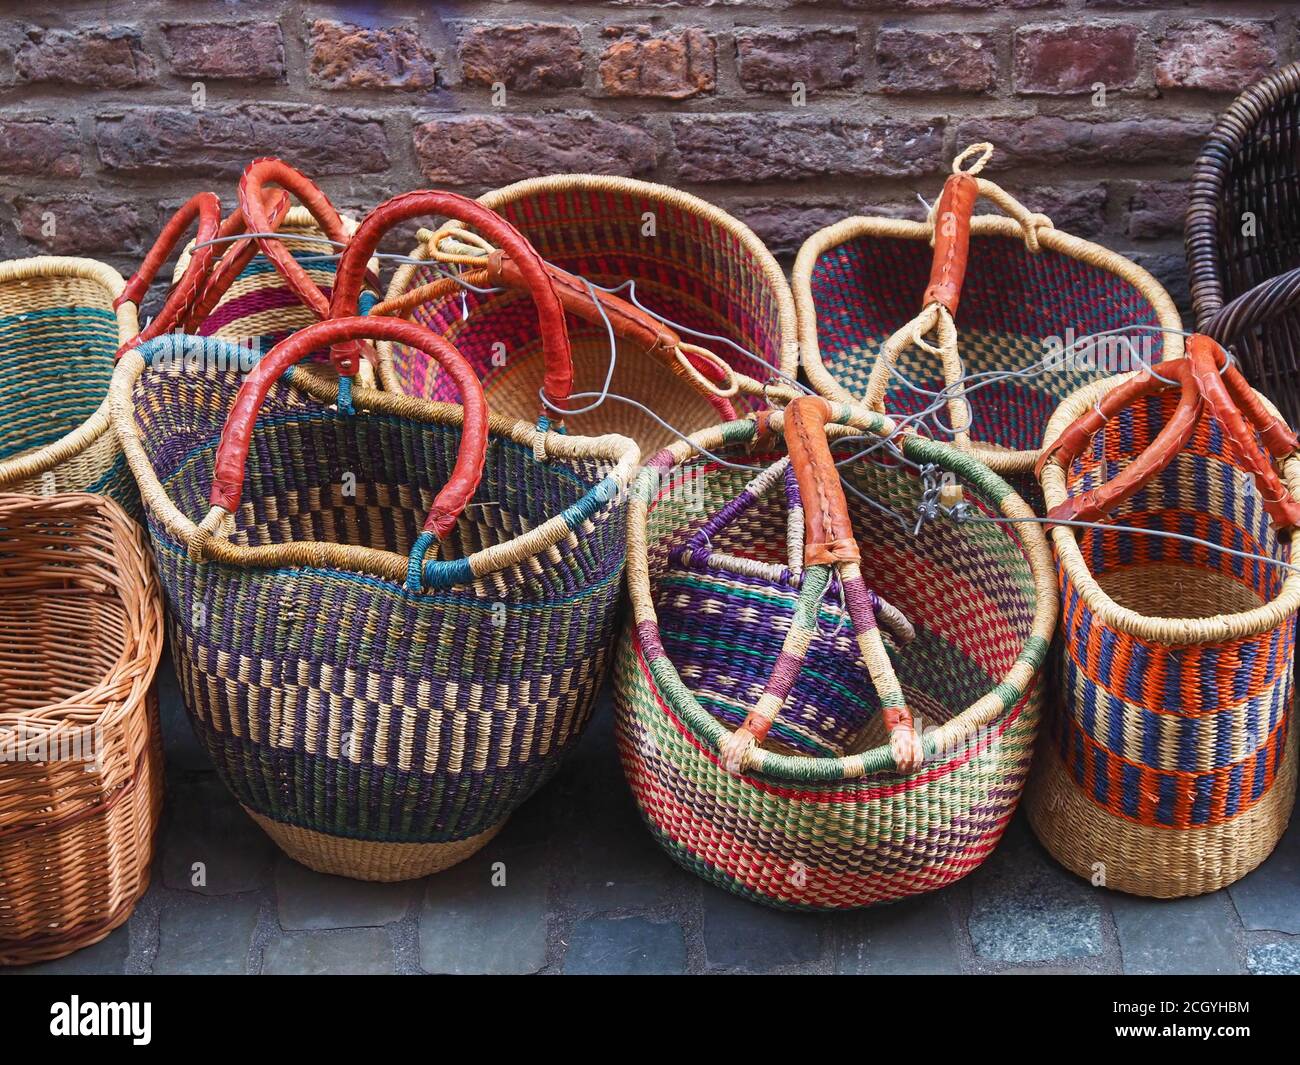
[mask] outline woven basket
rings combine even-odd
[[[240,353],[221,341],[166,338],[124,357],[113,385],[113,414],[148,510],[183,693],[194,725],[230,789],[285,851],[311,868],[365,879],[392,880],[423,876],[466,858],[498,831],[511,812],[550,776],[581,734],[609,657],[624,559],[624,488],[639,454],[626,438],[570,438],[484,414],[481,388],[451,347],[419,326],[389,318],[351,318],[316,323],[278,345],[247,376],[229,365]],[[316,375],[280,380],[280,373],[314,348],[354,354],[360,338],[402,340],[436,356],[467,392],[464,409],[363,388],[340,395],[339,383]],[[354,241],[341,265],[339,289],[356,293],[369,251]],[[423,209],[476,215],[474,202],[447,194],[427,193]],[[162,344],[203,346],[206,356],[170,371]],[[567,358],[558,303],[551,309],[557,362]],[[358,230],[357,241],[382,231],[382,227]],[[441,559],[425,559],[436,541]]]
[[[0,263],[0,378],[10,402],[0,430],[0,490],[47,495],[59,492],[88,491],[107,493],[131,510],[138,511],[138,498],[109,426],[106,396],[117,347],[137,333],[136,307],[130,302],[114,307],[125,286],[122,277],[109,266],[85,258],[37,257]]]
[[[1041,704],[1039,674],[1055,624],[1057,601],[1046,540],[1036,524],[927,523],[913,535],[914,511],[933,491],[961,490],[969,514],[1024,519],[1031,513],[1006,483],[968,454],[912,434],[900,439],[908,465],[860,460],[839,470],[851,489],[846,499],[833,472],[809,484],[803,459],[820,435],[801,411],[809,402],[858,427],[826,426],[831,441],[893,433],[892,422],[859,409],[805,397],[780,412],[721,425],[656,454],[634,484],[629,511],[629,579],[634,613],[617,652],[615,689],[619,748],[628,781],[648,827],[669,856],[707,880],[748,898],[784,908],[846,908],[893,900],[942,887],[976,868],[997,843],[1016,806],[1029,764]],[[905,528],[882,516],[859,492],[907,516]],[[706,450],[729,461],[761,465],[759,476],[709,459]],[[885,590],[890,605],[864,586]]]
[[[143,532],[113,501],[81,492],[44,497],[0,494],[0,965],[24,964],[56,958],[96,942],[125,922],[149,884],[155,830],[162,802],[162,757],[154,682],[162,647],[162,607]]]
[[[700,382],[702,376],[718,382],[714,369],[728,366],[764,381],[774,377],[773,366],[791,378],[798,372],[795,318],[789,287],[778,264],[752,231],[725,212],[693,196],[665,186],[618,177],[563,175],[522,181],[486,194],[480,202],[519,228],[547,262],[577,277],[574,301],[565,303],[572,312],[586,291],[580,279],[611,288],[633,279],[638,302],[688,329],[675,334],[688,345],[686,353],[674,353],[671,338],[654,353],[620,330],[611,391],[640,402],[673,427],[688,433],[721,420],[718,391]],[[399,311],[453,341],[480,374],[492,409],[511,417],[535,419],[542,376],[539,341],[526,297],[512,288],[487,295],[444,284],[440,295]],[[566,419],[572,431],[593,435],[614,431],[634,438],[647,453],[676,437],[640,409],[611,399],[594,410]],[[601,391],[611,361],[609,334],[598,314],[580,312],[571,320],[577,392]],[[449,399],[446,384],[420,355],[379,346],[383,387],[430,399]],[[435,268],[406,265],[396,271],[388,290],[389,305],[445,276]],[[479,240],[480,247],[458,246],[466,254],[446,256],[446,266],[484,264],[490,244]],[[424,232],[413,257],[428,261],[439,256],[444,231]],[[745,357],[724,341],[690,333],[691,329],[722,337],[759,356],[769,367]],[[762,397],[741,397],[740,413],[762,404]],[[622,318],[615,309],[610,322],[617,328]],[[644,318],[633,306],[628,316]],[[390,313],[383,304],[373,313]],[[615,295],[628,300],[627,288]]]
[[[949,436],[965,427],[980,459],[1028,495],[1037,493],[1031,472],[1047,421],[1061,400],[1087,382],[1182,353],[1181,322],[1172,301],[1153,277],[1134,263],[1099,246],[1056,230],[1045,216],[1028,211],[1001,188],[976,174],[982,162],[961,169],[968,154],[991,146],[976,145],[961,154],[929,221],[850,217],[815,234],[801,247],[792,276],[799,321],[802,364],[811,384],[821,394],[839,401],[863,400],[870,408],[901,416],[917,412],[931,401],[906,388],[890,371],[891,365],[916,385],[934,391],[947,387]],[[959,375],[1029,369],[1045,359],[1054,360],[1032,379],[1001,379],[964,388]],[[978,197],[988,198],[1008,215],[969,216]],[[1080,344],[1078,339],[1118,328],[1126,333]]]
[[[1191,292],[1199,330],[1232,347],[1249,379],[1275,402],[1290,425],[1300,424],[1300,218],[1300,167],[1295,146],[1300,133],[1300,65],[1291,63],[1242,92],[1216,123],[1194,168],[1187,210],[1185,240]]]
[[[1030,820],[1041,841],[1066,867],[1098,884],[1140,895],[1175,898],[1213,891],[1243,877],[1270,853],[1290,818],[1296,783],[1295,733],[1290,727],[1293,662],[1300,575],[1186,542],[1112,529],[1057,527],[1052,531],[1064,607],[1059,669],[1065,697],[1045,732],[1027,799]],[[1156,438],[1178,427],[1177,440],[1145,480],[1132,482],[1110,510],[1115,524],[1194,536],[1226,547],[1285,561],[1290,548],[1270,525],[1271,498],[1295,507],[1280,488],[1261,488],[1251,477],[1261,448],[1238,449],[1217,410],[1183,418],[1184,402],[1175,388],[1134,395],[1144,383],[1130,379],[1096,383],[1071,396],[1049,423],[1045,443],[1056,449],[1067,430],[1082,447],[1065,469],[1057,455],[1043,466],[1043,489],[1055,515],[1085,509],[1088,500],[1113,489],[1138,460],[1162,450]],[[1289,497],[1300,500],[1300,459],[1292,456],[1282,466]]]

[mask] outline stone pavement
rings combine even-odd
[[[153,885],[127,926],[100,943],[67,958],[17,971],[79,973],[605,973],[800,972],[833,973],[1300,973],[1300,830],[1295,823],[1270,861],[1233,887],[1207,897],[1171,902],[1142,900],[1096,889],[1054,865],[1018,817],[997,852],[975,873],[942,893],[846,915],[806,915],[771,911],[706,885],[664,857],[640,823],[617,764],[608,696],[603,696],[591,729],[557,779],[516,815],[507,829],[481,853],[442,875],[404,885],[367,884],[316,874],[283,857],[226,793],[191,733],[169,663],[164,662],[160,680],[170,785]],[[196,861],[207,870],[203,886],[192,884]]]

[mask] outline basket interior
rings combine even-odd
[[[1094,578],[1118,604],[1148,616],[1198,618],[1243,612],[1267,603],[1279,594],[1286,570],[1193,544],[1134,532],[1091,529],[1079,533],[1080,549]],[[1272,529],[1255,482],[1232,453],[1218,421],[1204,414],[1190,443],[1165,471],[1113,512],[1112,523],[1197,537],[1238,551],[1288,561],[1290,544]],[[1073,462],[1067,476],[1067,490],[1072,496],[1111,479],[1156,436],[1177,405],[1178,394],[1168,391],[1139,401],[1115,417],[1093,439],[1090,448]]]
[[[967,271],[956,318],[959,349],[967,373],[1026,370],[1055,354],[1055,363],[1031,378],[1000,380],[971,391],[972,436],[979,441],[1010,450],[1036,450],[1058,403],[1084,384],[1138,365],[1124,340],[1108,336],[1070,348],[1081,338],[1120,327],[1159,324],[1156,310],[1138,288],[1112,272],[1045,248],[1030,254],[1019,239],[993,235],[972,236]],[[813,266],[811,281],[821,359],[830,373],[849,393],[864,396],[875,357],[886,340],[918,314],[934,254],[926,240],[861,236],[826,250]],[[899,371],[922,388],[934,390],[944,385],[936,356],[910,345],[898,360]],[[893,413],[914,413],[932,402],[893,379],[887,394],[886,409]],[[1163,337],[1159,332],[1143,330],[1129,333],[1143,363],[1162,359]],[[1067,347],[1072,353],[1067,361],[1059,357]]]
[[[911,710],[923,725],[938,725],[958,715],[1005,676],[1031,634],[1036,601],[1028,555],[1013,528],[996,524],[928,524],[914,537],[910,519],[906,528],[851,492],[846,496],[861,549],[865,581],[905,614],[917,630],[915,641],[890,653]],[[794,581],[745,577],[723,565],[700,568],[680,563],[677,550],[720,508],[739,494],[753,474],[698,458],[673,470],[649,512],[650,576],[663,644],[670,660],[705,709],[734,729],[755,704],[773,668],[792,617],[796,589]],[[835,757],[867,749],[886,741],[878,697],[859,659],[853,631],[833,583],[822,603],[820,625],[799,678],[764,747],[780,752]],[[710,537],[711,550],[778,564],[786,559],[787,500],[779,490],[762,498],[723,531]],[[841,470],[853,488],[903,515],[912,515],[921,492],[919,479],[902,468],[866,460]],[[973,486],[966,485],[966,500],[984,513],[998,513]],[[739,461],[772,462],[779,456],[736,457]]]
[[[725,337],[774,366],[781,362],[780,298],[764,273],[764,264],[731,231],[657,197],[574,185],[557,186],[516,198],[497,210],[520,229],[545,259],[600,286],[612,287],[634,279],[636,298],[643,306],[685,327]],[[542,365],[536,314],[528,294],[514,292],[485,295],[470,292],[421,305],[412,318],[449,338],[478,370],[493,409],[508,416],[533,420],[538,415]],[[620,344],[611,391],[643,402],[680,430],[691,432],[719,421],[716,411],[668,369],[628,344]],[[647,454],[675,438],[633,407],[611,400],[595,410],[567,419],[574,432],[592,435],[613,431],[634,437]],[[574,349],[576,392],[600,391],[609,367],[610,344],[605,327],[567,316]],[[394,362],[404,390],[423,397],[455,401],[454,388],[425,355],[397,345]],[[724,343],[683,334],[683,340],[698,342],[744,372],[764,380],[769,371]],[[426,267],[415,271],[412,288],[436,279],[438,274]],[[652,220],[655,233],[645,233]]]
[[[0,282],[0,369],[9,402],[5,417],[0,420],[0,461],[51,444],[77,427],[93,414],[106,395],[118,342],[118,328],[110,291],[97,281],[68,274]]]
[[[371,413],[342,416],[282,382],[272,388],[254,429],[233,542],[250,546],[306,541],[343,543],[408,554],[435,496],[448,479],[460,440],[459,427],[427,424]],[[239,376],[208,367],[204,372],[149,370],[136,385],[135,398],[143,445],[165,489],[180,511],[198,522],[207,511],[213,464],[225,417],[234,402]],[[438,557],[453,558],[511,540],[572,506],[610,471],[607,464],[593,460],[536,462],[531,449],[492,433],[482,483]],[[475,582],[474,589],[495,601],[574,594],[622,564],[622,531],[609,506],[594,518],[594,531],[566,538],[541,560],[534,556]]]

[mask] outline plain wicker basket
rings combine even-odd
[[[119,273],[103,263],[83,258],[43,256],[0,263],[0,393],[6,400],[6,416],[0,424],[0,490],[46,494],[92,490],[109,494],[133,511],[139,507],[135,489],[109,426],[107,394],[117,348],[138,332],[136,305],[128,300],[114,307],[126,284]]]
[[[97,941],[125,922],[149,883],[154,837],[162,802],[162,757],[154,681],[163,643],[161,600],[144,533],[117,504],[100,495],[70,493],[46,497],[0,494],[0,964],[23,964],[60,957]]]

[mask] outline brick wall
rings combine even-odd
[[[685,187],[736,212],[787,258],[813,229],[852,212],[918,214],[917,191],[933,199],[950,156],[971,140],[994,140],[998,178],[1064,228],[1125,251],[1149,266],[1184,299],[1180,227],[1189,167],[1215,115],[1243,85],[1300,53],[1300,11],[1282,3],[1133,0],[850,0],[810,3],[765,0],[574,2],[357,3],[65,2],[50,16],[7,0],[0,4],[0,253],[6,257],[45,251],[101,256],[128,270],[167,213],[195,190],[214,187],[229,205],[237,173],[256,154],[280,154],[315,176],[340,206],[358,211],[395,192],[433,182],[470,193],[546,171],[593,170],[634,175]]]

